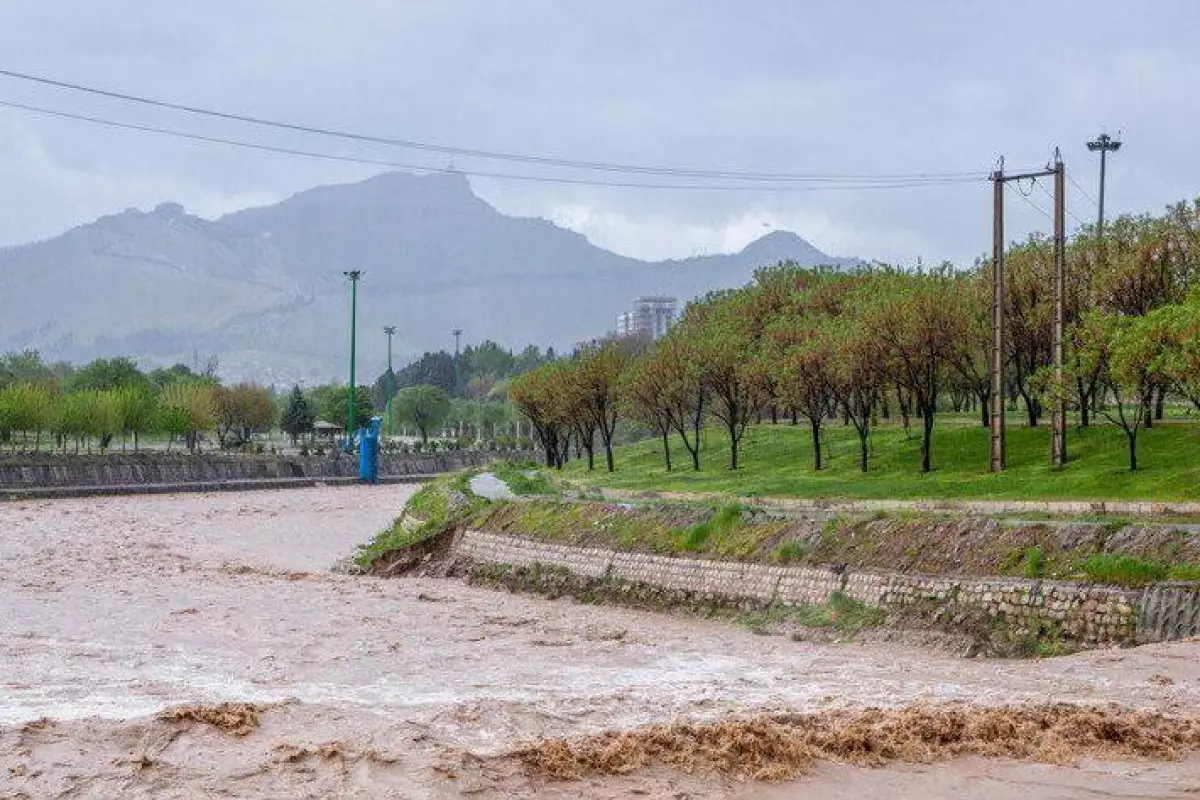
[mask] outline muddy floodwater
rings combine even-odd
[[[814,797],[1195,797],[1200,789],[1200,760],[1048,766],[973,759],[871,770],[827,763],[806,778],[770,786],[657,768],[625,776],[559,784],[530,778],[513,762],[492,759],[542,736],[572,736],[678,719],[713,720],[732,714],[955,701],[992,705],[1024,701],[1115,702],[1180,715],[1200,715],[1200,642],[1180,642],[1037,661],[992,661],[891,644],[821,645],[761,636],[721,623],[506,594],[436,579],[386,580],[331,574],[328,568],[393,519],[413,487],[383,486],[0,503],[0,797],[566,797],[784,798]],[[245,700],[263,706],[257,730],[238,738],[205,724],[185,726],[155,719],[166,707]]]

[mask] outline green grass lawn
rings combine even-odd
[[[921,474],[919,427],[914,427],[911,438],[898,426],[879,427],[872,434],[870,472],[858,470],[858,441],[852,429],[835,423],[826,429],[828,458],[825,470],[814,471],[808,427],[764,424],[750,427],[743,438],[738,471],[728,470],[728,441],[722,429],[710,428],[705,432],[700,473],[692,471],[687,453],[676,437],[672,439],[673,472],[664,471],[661,440],[646,440],[618,448],[615,474],[598,469],[589,475],[584,462],[572,461],[566,469],[568,479],[612,488],[712,492],[739,496],[913,499],[1072,499],[1169,501],[1200,500],[1200,424],[1173,422],[1139,433],[1139,471],[1130,472],[1124,433],[1110,425],[1068,429],[1069,464],[1058,472],[1049,465],[1049,428],[1008,427],[1008,470],[996,475],[987,471],[988,431],[961,418],[940,419],[933,438],[933,472]]]

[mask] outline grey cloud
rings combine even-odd
[[[46,0],[0,5],[0,63],[5,67],[261,115],[467,146],[601,160],[782,171],[885,172],[988,170],[998,152],[1017,165],[1041,164],[1058,142],[1073,176],[1094,194],[1095,163],[1083,144],[1103,127],[1126,130],[1128,146],[1113,160],[1111,198],[1113,211],[1150,211],[1194,193],[1199,158],[1189,140],[1200,115],[1200,95],[1192,87],[1200,62],[1192,41],[1200,13],[1192,2],[1129,3],[809,2],[478,2],[243,2],[171,3]],[[245,202],[276,199],[317,183],[361,178],[372,170],[196,145],[0,111],[0,191],[13,197],[0,221],[0,244],[42,237],[105,212],[171,199],[211,215]],[[987,186],[809,194],[703,193],[550,186],[481,179],[475,187],[501,209],[562,219],[569,209],[591,209],[604,245],[635,255],[689,255],[702,228],[717,242],[747,216],[826,221],[827,233],[799,230],[820,245],[824,234],[844,253],[898,260],[951,258],[966,263],[989,246]],[[213,133],[445,167],[448,158],[328,142],[136,109],[0,80],[0,97]],[[1010,220],[1014,237],[1047,224],[1036,211],[1014,200]],[[1088,200],[1072,195],[1072,210],[1086,220],[1094,214]],[[498,168],[478,161],[455,159],[458,168]],[[625,220],[656,225],[633,236]]]

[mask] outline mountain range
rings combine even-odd
[[[349,290],[343,271],[363,270],[358,296],[359,374],[374,377],[385,364],[384,324],[398,327],[394,348],[397,365],[423,350],[447,347],[452,329],[463,328],[467,341],[493,340],[516,348],[531,343],[563,349],[611,330],[615,315],[641,294],[668,294],[685,301],[708,291],[745,284],[757,267],[788,260],[805,265],[847,266],[859,260],[827,256],[793,232],[773,231],[736,253],[654,262],[625,257],[593,245],[583,236],[542,219],[506,216],[474,194],[466,178],[457,174],[415,175],[393,171],[354,184],[318,186],[270,206],[242,210],[211,221],[190,215],[178,204],[164,203],[148,212],[131,209],[82,225],[54,238],[0,250],[0,351],[34,348],[51,360],[85,361],[98,356],[131,355],[145,366],[191,361],[193,354],[218,355],[222,377],[280,384],[323,381],[343,376],[348,362]]]

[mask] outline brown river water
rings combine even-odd
[[[327,568],[391,521],[414,488],[383,486],[0,503],[0,797],[346,797],[741,798],[982,797],[1200,797],[1200,758],[1174,762],[1084,763],[1066,767],[977,759],[870,769],[823,763],[811,776],[777,784],[746,783],[709,774],[685,774],[663,768],[567,783],[532,778],[514,760],[496,758],[540,737],[574,736],[680,719],[704,721],[751,713],[951,702],[995,705],[1027,701],[1110,702],[1182,715],[1200,715],[1200,642],[1180,642],[1037,661],[969,659],[898,644],[823,645],[759,636],[724,623],[506,594],[435,579],[390,580],[334,575]],[[239,738],[209,726],[163,722],[154,715],[173,706],[231,701],[263,705],[259,729]]]

